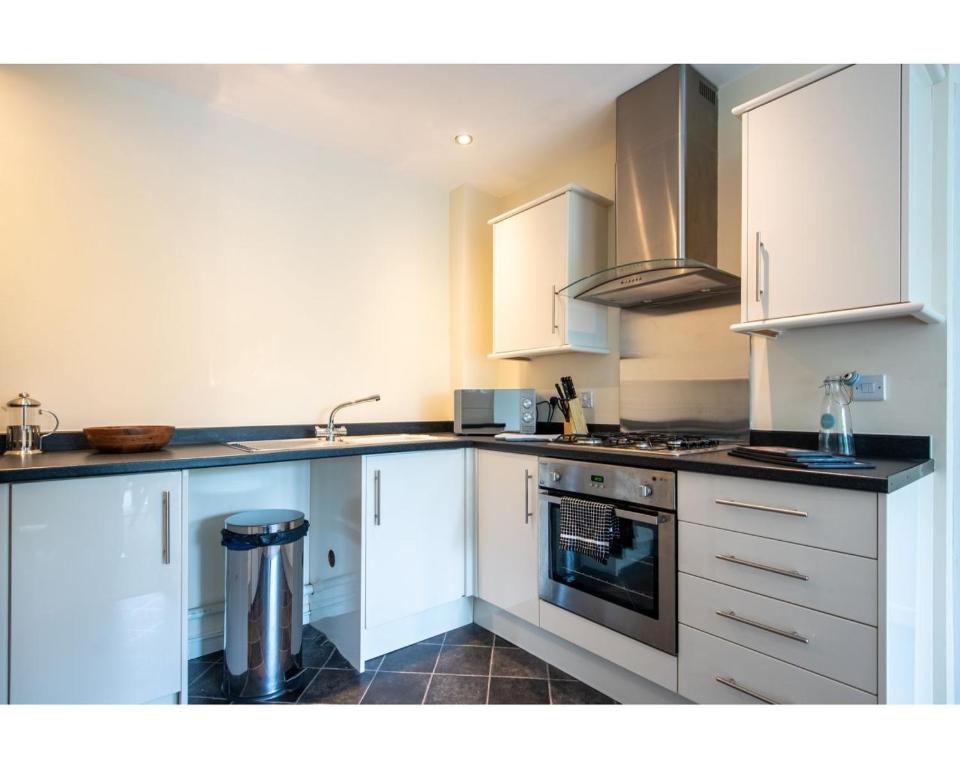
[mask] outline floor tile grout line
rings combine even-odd
[[[425,705],[427,696],[431,686],[439,661],[443,648],[443,640],[441,640],[441,644],[438,651],[433,668],[430,674],[427,685],[420,703],[421,705]]]
[[[492,684],[492,672],[495,647],[495,634],[494,636],[491,648],[490,661],[488,669],[487,682],[487,694],[485,704],[489,706],[490,700],[490,695]]]
[[[378,668],[373,674],[368,684],[364,690],[360,698],[357,702],[358,705],[363,703],[362,702],[369,691],[377,676],[379,672],[379,665]]]
[[[510,679],[546,681],[548,678],[544,676],[514,675],[501,675],[481,674],[462,672],[435,672],[402,670],[378,670],[388,674],[413,675],[432,675],[458,677],[473,677],[480,678],[491,677],[499,679]],[[334,668],[326,668],[335,671],[348,671],[346,670],[337,670]]]
[[[328,655],[324,660],[319,669],[324,669],[329,662],[332,657],[334,653],[339,652],[335,645],[331,640],[330,642],[331,649]]]
[[[371,679],[357,703],[358,705],[362,703],[363,700],[369,691],[379,673],[381,667],[385,658],[386,654],[382,654],[376,668],[373,672]]]
[[[485,704],[490,703],[493,678],[517,680],[546,681],[548,692],[548,704],[553,705],[552,685],[553,676],[550,664],[534,654],[529,654],[545,666],[545,677],[521,675],[492,675],[496,648],[509,650],[513,647],[525,650],[516,646],[499,646],[496,640],[501,639],[493,632],[491,645],[471,643],[467,644],[447,643],[446,638],[448,633],[444,633],[439,644],[435,643],[420,643],[437,647],[437,655],[431,672],[419,672],[407,670],[393,670],[398,674],[423,676],[427,678],[427,684],[420,705],[425,704],[434,679],[437,675],[478,679],[486,679],[487,685]],[[449,672],[438,672],[440,657],[444,649],[450,647],[485,647],[490,649],[490,659],[486,675],[472,674],[453,671]],[[318,667],[303,667],[304,672],[312,671],[312,675],[295,700],[291,702],[278,702],[285,703],[300,704],[305,692],[315,681],[323,670],[328,669],[332,671],[358,672],[352,668],[342,669],[326,666],[338,650],[327,637],[326,642],[330,642],[331,650],[322,665]],[[357,704],[364,701],[380,672],[387,655],[382,653],[374,669],[365,670],[373,673]],[[222,666],[223,662],[203,662],[207,667],[194,679],[191,688],[208,675],[218,666]],[[205,700],[201,703],[221,701],[227,700],[216,696],[196,696],[195,698]]]
[[[300,693],[297,697],[292,703],[295,704],[299,704],[302,697],[306,691],[309,687],[320,674],[321,669],[314,669],[314,673],[310,679],[302,689]],[[314,668],[304,668],[304,672],[308,669],[312,669]]]

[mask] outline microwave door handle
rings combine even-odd
[[[630,510],[621,509],[614,506],[615,515],[619,518],[654,525],[658,525],[660,522],[659,516],[655,514],[646,514]],[[541,492],[540,498],[549,503],[560,503],[562,497]]]

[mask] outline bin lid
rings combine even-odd
[[[242,534],[258,534],[273,533],[290,530],[300,527],[304,522],[304,514],[296,510],[286,509],[254,509],[235,513],[225,520],[225,528],[229,531]]]

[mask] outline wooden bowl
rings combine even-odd
[[[161,449],[169,443],[176,428],[172,426],[109,426],[105,427],[84,428],[83,432],[90,446],[102,452],[111,453],[127,453],[156,451]]]

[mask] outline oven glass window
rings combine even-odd
[[[552,502],[549,506],[550,566],[551,580],[639,613],[658,619],[658,525],[619,518],[619,535],[611,544],[610,556],[605,564],[595,558],[564,549],[560,542],[560,505]]]

